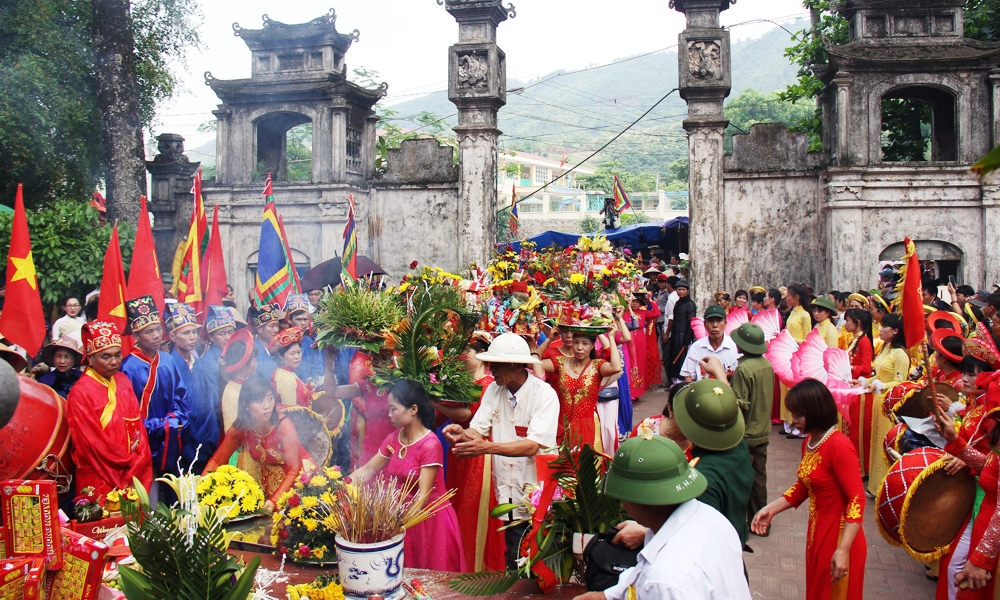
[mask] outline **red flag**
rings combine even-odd
[[[922,269],[915,249],[915,245],[908,237],[904,239],[905,255],[903,259],[905,264],[902,268],[901,301],[905,341],[907,348],[912,348],[921,344],[925,339],[925,326],[924,311],[921,290]]]
[[[159,312],[163,312],[165,305],[165,299],[160,271],[149,216],[146,206],[146,196],[140,196],[140,214],[130,266],[127,287],[133,297],[140,297],[146,295],[151,295]]]
[[[228,284],[218,220],[218,206],[215,206],[213,212],[213,220],[209,244],[205,257],[203,273],[204,277],[203,288],[205,295],[205,299],[199,320],[203,320],[209,306],[221,306],[224,298],[228,293]]]
[[[177,301],[197,305],[204,301],[204,292],[202,288],[202,257],[207,248],[208,242],[208,237],[207,217],[205,213],[202,192],[201,173],[199,169],[194,178],[194,184],[191,192],[193,196],[193,209],[187,239],[185,243],[185,252],[182,264],[180,281],[177,285]]]
[[[0,331],[7,340],[23,348],[32,357],[36,355],[40,349],[46,333],[46,326],[34,263],[23,197],[22,185],[18,183],[6,271],[6,296],[4,309],[0,318]]]
[[[128,322],[125,302],[128,298],[126,279],[124,274],[123,263],[117,227],[115,224],[104,258],[102,279],[100,289],[97,320],[114,323],[122,334],[122,353],[125,357],[131,349],[131,336],[127,337],[123,334],[127,329]]]

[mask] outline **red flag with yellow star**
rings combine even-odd
[[[114,323],[122,334],[122,351],[123,357],[127,355],[131,346],[130,337],[126,338],[124,334],[127,330],[128,322],[125,301],[129,298],[128,294],[118,233],[117,225],[114,225],[104,258],[102,279],[100,289],[97,320]]]
[[[11,233],[6,275],[6,297],[3,310],[0,316],[0,331],[6,339],[27,351],[30,356],[35,356],[40,349],[46,333],[46,326],[32,253],[30,238],[23,200],[22,186],[18,183]]]

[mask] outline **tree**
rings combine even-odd
[[[604,226],[602,221],[591,215],[587,215],[580,221],[580,231],[586,234],[598,232],[603,230]]]
[[[102,258],[107,248],[113,226],[100,224],[97,211],[85,203],[69,200],[57,200],[40,210],[28,210],[27,215],[32,244],[33,256],[43,303],[48,307],[56,306],[65,296],[73,295],[81,299],[100,284],[103,267]],[[0,256],[2,264],[6,264],[10,241],[12,213],[0,216]],[[118,224],[124,262],[129,265],[134,239],[134,230],[129,224]]]
[[[622,164],[616,160],[602,162],[593,175],[579,175],[578,179],[582,189],[595,190],[601,190],[610,195],[613,191],[614,183],[613,176],[617,174],[626,192],[636,192],[655,191],[656,185],[656,174],[649,173],[634,174],[622,169]]]
[[[776,94],[763,94],[749,87],[738,96],[727,102],[724,110],[726,118],[730,120],[731,129],[727,129],[725,140],[725,151],[732,153],[732,136],[738,133],[748,133],[751,126],[758,123],[782,123],[792,126],[815,115],[815,107],[809,100],[803,99],[794,102],[783,100]]]
[[[87,200],[106,174],[101,112],[98,105],[99,85],[93,21],[95,6],[93,0],[5,0],[0,7],[0,98],[0,199],[12,205],[16,184],[23,181],[28,207],[70,197]],[[151,126],[157,105],[174,94],[178,83],[174,70],[184,63],[184,52],[200,45],[197,29],[199,12],[197,0],[130,0],[131,11],[126,14],[134,45],[128,54],[133,59],[139,123],[146,128]]]

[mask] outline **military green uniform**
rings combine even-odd
[[[746,323],[731,333],[735,343],[746,355],[742,358],[731,380],[732,387],[745,418],[745,437],[754,473],[753,486],[746,512],[748,521],[767,504],[767,480],[766,467],[775,380],[774,372],[769,360],[761,356],[766,349],[763,330],[756,324]]]
[[[746,516],[746,510],[754,481],[754,474],[746,442],[741,440],[738,445],[728,450],[720,451],[711,451],[692,446],[692,457],[700,459],[696,468],[708,482],[706,491],[697,500],[713,507],[726,517],[739,535],[742,543],[746,543],[749,531]]]

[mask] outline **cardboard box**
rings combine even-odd
[[[58,571],[50,574],[47,595],[48,600],[94,600],[99,595],[109,547],[105,544],[64,527],[61,532],[64,566]]]
[[[7,559],[6,549],[5,551],[6,546],[4,538],[5,538],[5,528],[0,525],[0,560]],[[0,518],[0,523],[2,523],[2,518]]]
[[[16,559],[0,561],[0,600],[23,600],[24,596],[25,581],[32,564],[32,559],[28,558]]]
[[[83,523],[79,523],[74,520],[70,521],[69,526],[73,531],[95,540],[103,540],[108,533],[124,525],[125,521],[123,517],[119,516]]]
[[[0,509],[3,517],[5,552],[11,556],[38,557],[45,558],[47,570],[58,570],[62,565],[62,547],[59,536],[58,502],[55,481],[5,481],[0,483]]]
[[[45,600],[46,569],[44,559],[40,558],[33,558],[28,572],[25,577],[24,584],[23,596],[25,600]]]

